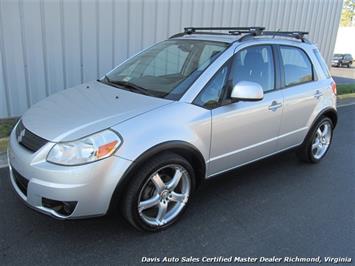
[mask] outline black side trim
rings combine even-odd
[[[279,45],[277,44],[273,44],[272,46],[273,50],[274,60],[275,81],[275,89],[280,89],[282,88],[284,83],[285,83],[284,76],[284,70],[282,64],[282,60],[280,52]]]
[[[110,206],[108,211],[114,211],[116,207],[120,201],[120,198],[124,192],[124,188],[128,183],[130,179],[129,177],[133,175],[135,171],[139,170],[139,167],[150,158],[156,155],[165,151],[174,152],[182,156],[191,158],[187,158],[192,165],[196,173],[196,184],[198,185],[204,180],[206,172],[206,166],[204,158],[200,152],[196,147],[189,143],[182,141],[168,141],[154,146],[139,156],[129,167],[121,178],[111,198]]]

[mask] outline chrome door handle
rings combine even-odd
[[[324,94],[322,93],[321,93],[318,89],[314,95],[315,98],[318,99]]]
[[[276,102],[278,101],[273,101],[272,104],[267,108],[272,111],[276,111],[278,108],[282,107],[282,103]]]

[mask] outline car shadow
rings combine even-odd
[[[280,178],[279,174],[283,171],[288,171],[293,167],[297,167],[302,164],[298,162],[293,153],[288,152],[277,155],[271,157],[243,167],[217,176],[203,182],[194,194],[191,200],[191,205],[184,217],[175,226],[164,232],[173,231],[180,223],[184,224],[184,220],[197,219],[195,222],[200,223],[199,219],[214,219],[208,216],[208,209],[212,212],[211,206],[216,206],[217,210],[223,205],[225,200],[229,200],[238,193],[243,193],[243,188],[252,189],[257,192],[258,188],[268,182],[275,183],[275,179],[281,182],[284,177]],[[94,240],[98,232],[102,237],[105,235],[109,236],[118,235],[142,236],[147,234],[134,230],[119,214],[112,214],[100,217],[94,217],[89,219],[57,220],[40,213],[38,213],[25,206],[17,196],[13,192],[6,195],[11,198],[11,202],[13,202],[16,214],[21,216],[21,223],[36,231],[37,229],[43,231],[47,229],[49,234],[58,230],[62,232],[62,236],[66,236],[73,240],[73,235],[90,237],[92,234]],[[205,210],[203,218],[198,214],[200,209]],[[6,180],[6,186],[10,191],[10,181]],[[247,199],[253,196],[248,194]],[[285,180],[283,182],[287,183],[289,181]],[[193,214],[197,214],[195,218]]]
[[[269,232],[275,229],[276,224],[288,223],[282,218],[276,218],[281,221],[275,223],[275,217],[279,217],[278,210],[284,211],[288,206],[278,206],[280,195],[284,189],[296,186],[300,179],[308,178],[301,172],[310,166],[299,161],[293,152],[285,152],[215,177],[204,182],[197,190],[191,199],[191,204],[182,218],[173,226],[168,229],[158,233],[148,233],[135,230],[119,215],[110,215],[88,219],[59,221],[26,207],[10,188],[10,182],[8,178],[0,178],[0,184],[4,189],[1,197],[0,206],[7,214],[0,217],[1,231],[3,241],[0,241],[0,255],[11,257],[16,256],[16,250],[31,245],[35,248],[46,247],[47,256],[58,257],[64,252],[71,252],[75,250],[82,254],[88,254],[94,250],[105,256],[113,256],[111,249],[115,250],[115,256],[126,258],[130,256],[138,260],[143,256],[152,255],[169,256],[185,255],[203,255],[204,246],[212,250],[215,245],[220,245],[226,241],[233,241],[234,245],[238,245],[240,250],[247,249],[260,242],[259,237],[268,237]],[[273,209],[274,215],[267,213]],[[195,247],[203,248],[196,252]],[[168,249],[172,245],[175,249]]]

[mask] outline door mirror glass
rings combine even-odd
[[[262,100],[264,96],[263,90],[259,83],[248,81],[239,81],[233,88],[230,96],[233,99],[245,101],[255,101]]]

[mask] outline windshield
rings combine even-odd
[[[168,40],[157,44],[130,59],[110,72],[100,81],[112,86],[148,95],[175,100],[179,99],[206,68],[227,48],[228,44],[220,42],[216,42],[197,40],[178,40]]]
[[[334,54],[333,58],[342,58],[343,56],[343,54]]]

